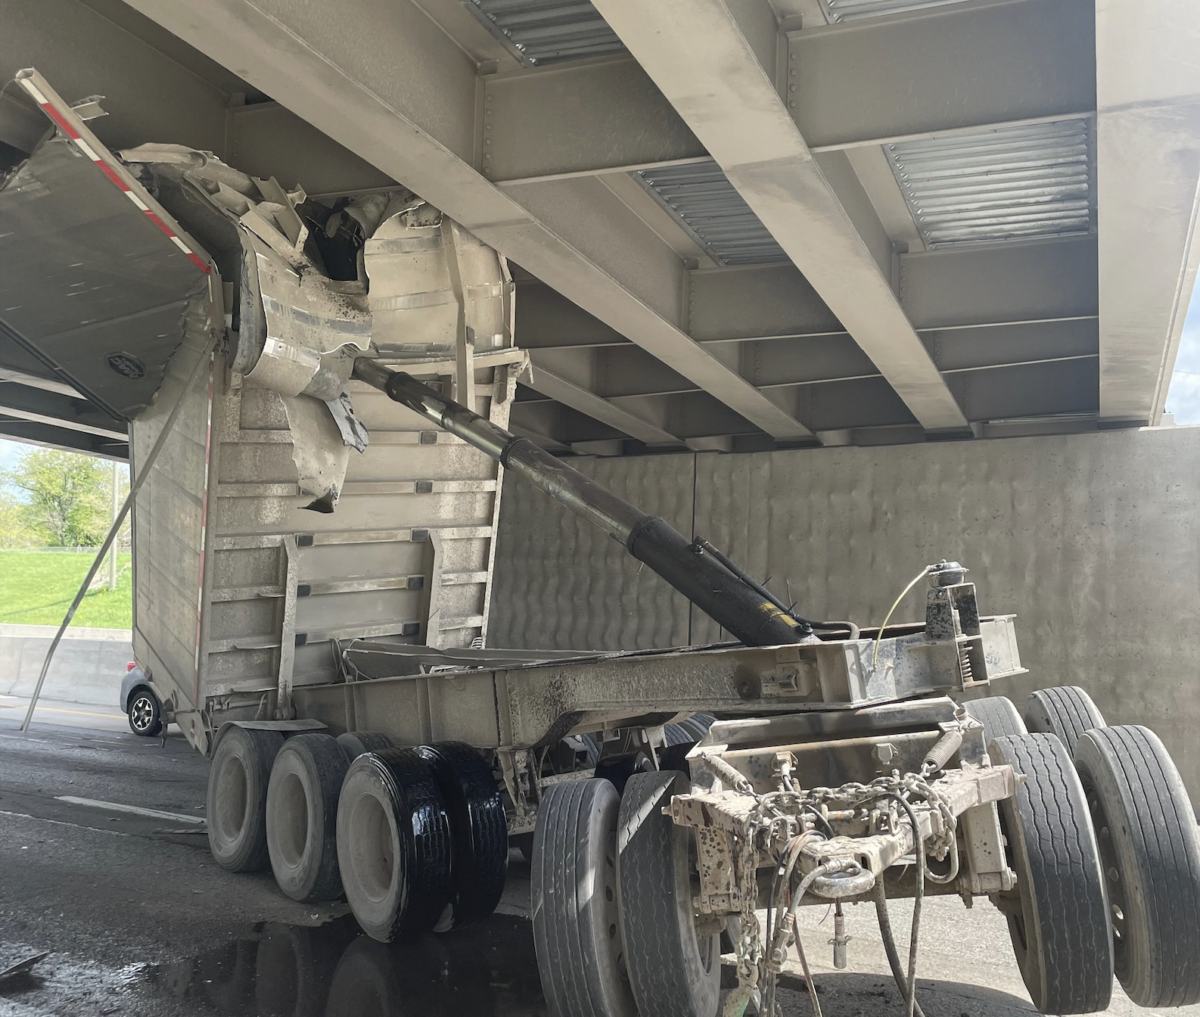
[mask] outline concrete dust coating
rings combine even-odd
[[[203,816],[207,763],[176,734],[161,742],[119,731],[39,725],[23,736],[9,710],[0,710],[0,967],[46,950],[53,951],[30,975],[0,987],[0,1017],[116,1015],[123,1017],[234,1017],[302,1012],[340,1017],[372,1015],[545,1015],[528,919],[528,867],[514,851],[502,912],[482,926],[386,948],[360,936],[344,904],[301,905],[280,895],[269,873],[232,875],[212,862],[202,826],[82,804],[78,800],[126,804],[177,815]],[[1011,956],[1005,925],[999,913],[982,902],[968,913],[957,899],[927,900],[919,968],[920,1000],[929,1017],[1002,1017],[1033,1012]],[[877,941],[872,909],[848,908],[851,972],[832,972],[829,945],[832,921],[821,907],[801,910],[801,923],[826,1015],[835,1017],[903,1012]],[[780,996],[785,1015],[810,1014],[808,996],[790,975]],[[910,913],[908,903],[897,900],[892,917],[903,945]],[[1132,1007],[1119,993],[1109,1014],[1152,1014]],[[1171,1011],[1181,1017],[1200,1017],[1200,1007]]]

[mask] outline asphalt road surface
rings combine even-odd
[[[233,876],[211,861],[202,822],[207,763],[175,732],[161,740],[137,738],[105,718],[45,713],[46,720],[102,725],[102,729],[36,723],[26,736],[18,732],[19,710],[0,710],[0,971],[26,958],[48,952],[28,974],[0,980],[0,1016],[125,1017],[293,1017],[398,1017],[439,1015],[505,1017],[544,1014],[528,918],[528,868],[514,852],[502,911],[482,926],[389,948],[361,936],[344,905],[301,906],[278,893],[269,874]],[[1034,1013],[1016,972],[1002,916],[984,903],[967,912],[958,899],[939,899],[926,906],[919,970],[920,1000],[928,1017],[1003,1017]],[[804,909],[802,927],[824,1012],[830,1017],[903,1013],[876,936],[872,911],[849,908],[850,970],[836,973],[830,963],[831,920],[822,908]],[[792,970],[781,993],[785,1014],[811,1014],[808,998]],[[1131,1006],[1118,991],[1110,1014],[1150,1014]],[[910,912],[897,901],[893,922],[906,930]],[[1198,1017],[1200,1008],[1162,1012]]]

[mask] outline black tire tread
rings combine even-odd
[[[1007,763],[1026,776],[1015,797],[1001,805],[1009,835],[1023,838],[1028,857],[1027,887],[1035,912],[1025,916],[1027,926],[1034,925],[1029,939],[1043,944],[1037,964],[1043,979],[1034,982],[1025,965],[1021,971],[1036,1008],[1047,1014],[1091,1013],[1105,1010],[1111,998],[1113,962],[1107,899],[1097,847],[1084,794],[1070,757],[1058,737],[1043,732],[1017,736],[1000,736],[988,747],[993,763]]]
[[[1087,784],[1092,784],[1099,766],[1106,766],[1128,793],[1122,796],[1123,824],[1109,814],[1110,827],[1129,838],[1128,843],[1139,863],[1135,881],[1142,887],[1146,926],[1138,934],[1146,937],[1148,968],[1118,968],[1117,974],[1133,1002],[1144,1007],[1179,1007],[1200,1003],[1200,834],[1184,784],[1160,739],[1146,727],[1130,725],[1092,729],[1078,744],[1075,757]],[[1127,871],[1120,874],[1128,895],[1135,874]]]
[[[451,897],[454,927],[485,919],[493,913],[503,892],[507,873],[508,835],[503,800],[492,768],[479,752],[465,743],[443,742],[417,750],[429,765],[447,803],[454,853],[453,887]]]
[[[697,739],[692,732],[682,725],[673,723],[664,726],[664,731],[665,745],[668,747],[681,744],[694,744]]]
[[[693,715],[681,722],[681,726],[693,732],[697,742],[701,739],[708,733],[711,726],[715,721],[715,716],[708,714],[698,713]]]
[[[412,856],[415,864],[410,881],[410,904],[399,914],[394,931],[394,938],[405,938],[428,932],[438,920],[447,905],[451,891],[453,847],[444,801],[428,763],[413,750],[392,748],[371,754],[385,762],[398,784],[410,817],[419,812],[425,817],[423,824],[411,819],[402,829],[410,838]],[[414,832],[419,825],[427,832],[418,838]]]
[[[1059,686],[1035,691],[1029,696],[1024,713],[1026,725],[1029,731],[1055,734],[1062,740],[1069,753],[1073,753],[1079,738],[1088,730],[1105,727],[1105,719],[1085,690],[1076,686]]]
[[[393,748],[360,755],[348,768],[343,788],[348,787],[353,774],[360,769],[375,768],[390,778],[390,792],[395,795],[393,806],[406,864],[401,866],[401,874],[407,878],[407,893],[397,907],[390,928],[380,931],[363,928],[374,938],[387,942],[419,935],[431,930],[441,917],[449,902],[451,891],[453,849],[445,802],[428,764],[415,750]],[[347,867],[342,864],[343,883],[347,882]],[[339,836],[339,855],[342,846]]]
[[[676,866],[681,854],[686,865],[686,851],[680,851],[676,839],[688,834],[661,811],[673,793],[689,790],[685,776],[678,772],[664,771],[633,775],[627,783],[620,810],[618,868],[621,890],[621,907],[630,982],[641,1014],[671,1014],[677,1017],[715,1017],[719,999],[719,945],[708,944],[712,970],[707,976],[699,962],[700,948],[692,922],[691,899],[679,900]]]

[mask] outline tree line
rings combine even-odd
[[[110,462],[77,453],[41,448],[31,448],[21,453],[14,466],[0,472],[0,548],[41,547],[85,547],[100,545],[111,524],[112,466]],[[118,472],[118,497],[123,500],[128,490],[128,471],[123,466]]]

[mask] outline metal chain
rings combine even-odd
[[[879,777],[869,784],[849,782],[837,788],[816,787],[804,794],[816,804],[832,801],[845,802],[852,807],[859,807],[884,794],[895,793],[907,799],[914,796],[925,800],[931,808],[936,810],[941,820],[940,829],[935,831],[929,839],[927,850],[936,857],[943,858],[956,844],[957,817],[940,791],[929,783],[925,773],[900,773],[894,770],[891,774]]]

